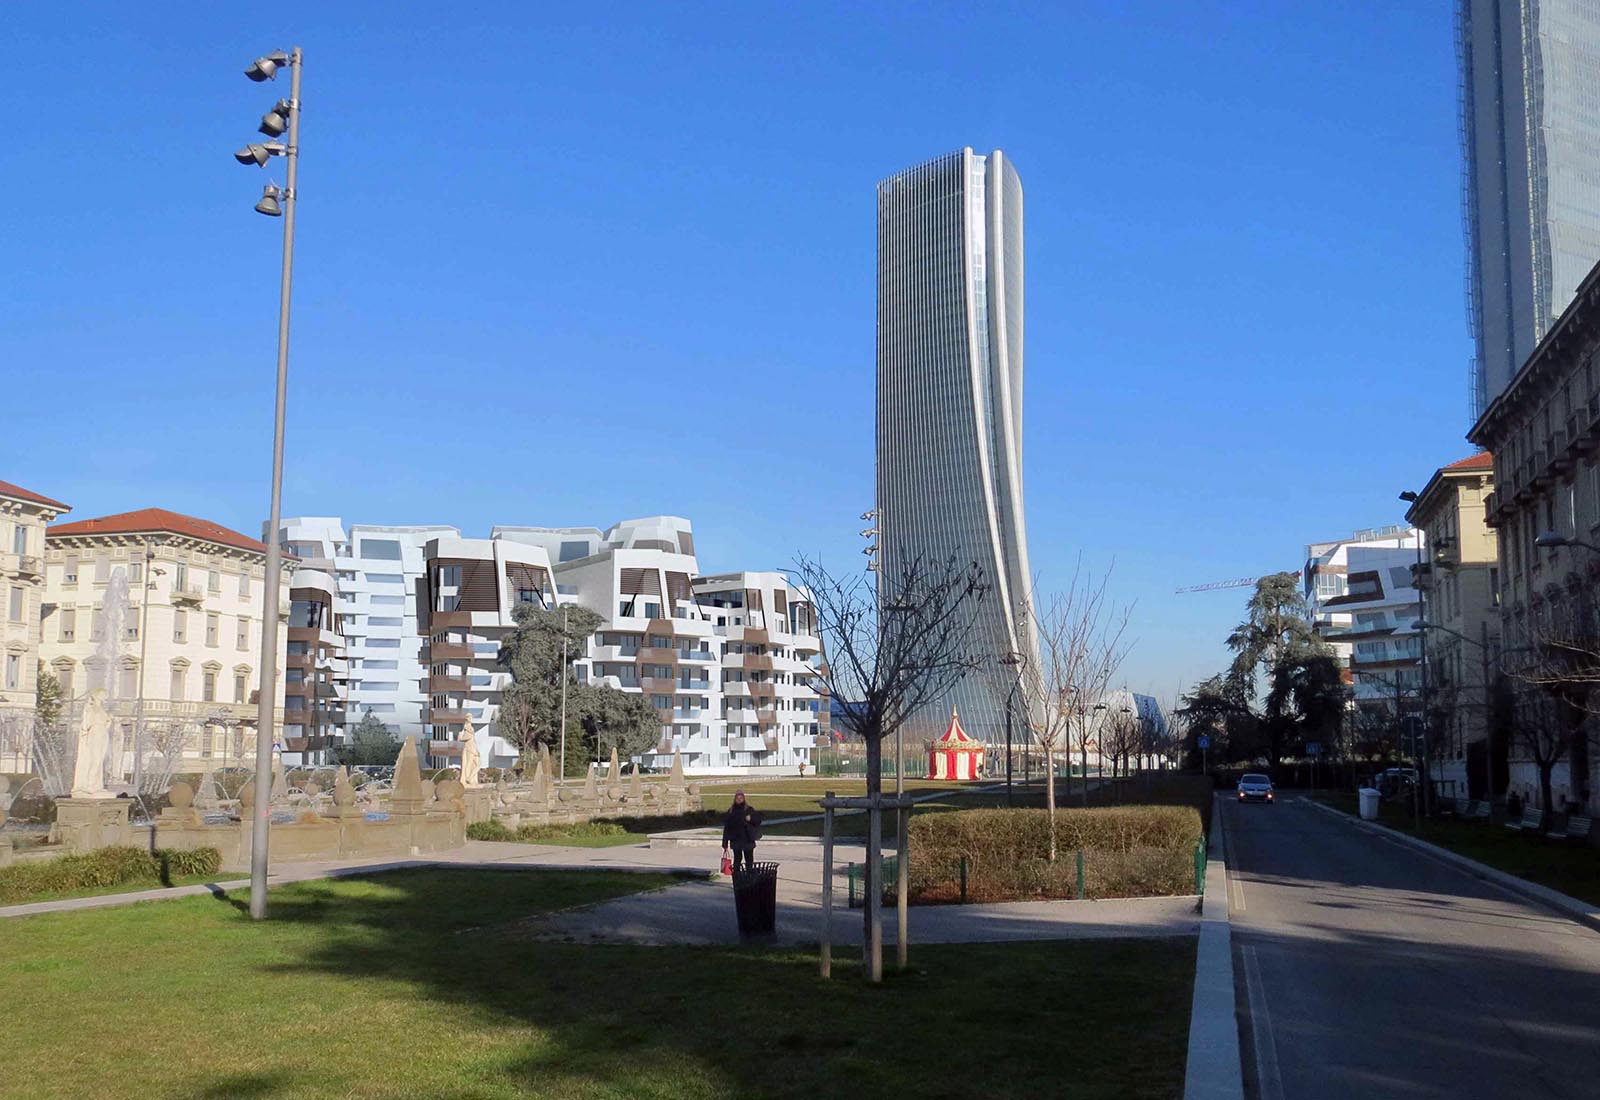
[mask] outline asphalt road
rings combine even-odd
[[[1516,897],[1464,872],[1291,797],[1281,805],[1223,805],[1236,976],[1248,1093],[1263,1100],[1447,1097],[1454,1100],[1600,1097],[1600,934]]]

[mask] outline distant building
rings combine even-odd
[[[1307,545],[1303,580],[1314,632],[1337,654],[1358,720],[1354,735],[1359,752],[1362,740],[1398,739],[1406,752],[1419,728],[1422,701],[1421,638],[1414,624],[1421,618],[1421,604],[1414,580],[1422,533],[1403,525],[1356,531],[1350,537]]]
[[[885,585],[914,561],[941,568],[948,559],[977,563],[990,587],[974,608],[976,624],[969,644],[985,665],[907,719],[904,735],[914,743],[928,742],[945,732],[952,706],[958,707],[966,730],[981,741],[1003,740],[1012,654],[1037,653],[1023,502],[1023,257],[1022,186],[1015,170],[1000,151],[980,156],[967,147],[892,176],[878,184],[877,454],[876,487],[878,566]]]
[[[0,707],[15,715],[32,714],[36,701],[36,683],[39,660],[39,639],[45,577],[46,529],[49,523],[70,510],[70,506],[8,482],[0,481],[0,618]],[[32,767],[20,767],[20,733],[16,746],[0,742],[0,771],[29,771]]]
[[[1457,23],[1468,257],[1469,320],[1476,345],[1473,394],[1474,417],[1502,393],[1565,308],[1600,255],[1600,6],[1593,0],[1457,0]]]
[[[1492,702],[1493,673],[1484,676],[1499,640],[1499,576],[1498,547],[1494,531],[1485,523],[1485,502],[1493,488],[1493,457],[1485,451],[1437,469],[1405,517],[1423,531],[1430,551],[1421,572],[1426,641],[1427,686],[1429,695],[1431,767],[1442,794],[1486,798],[1490,770],[1488,733]],[[1498,747],[1493,767],[1496,795],[1504,791],[1508,779],[1503,746]]]

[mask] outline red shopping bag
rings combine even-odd
[[[724,854],[721,860],[721,873],[724,875],[731,875],[733,871],[733,862],[731,856]]]

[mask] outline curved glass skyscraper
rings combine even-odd
[[[916,557],[942,564],[952,553],[979,563],[991,588],[979,605],[971,644],[983,661],[983,671],[969,676],[903,728],[908,742],[942,734],[953,705],[959,706],[965,729],[988,741],[1003,739],[1005,699],[1016,674],[1003,660],[1009,653],[1037,654],[1023,508],[1022,467],[1023,317],[1022,190],[1018,174],[999,150],[985,157],[967,148],[894,175],[878,185],[877,492],[880,576],[890,578]],[[1024,739],[1026,704],[1017,700],[1015,738]]]

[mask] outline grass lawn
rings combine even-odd
[[[32,904],[38,902],[109,895],[224,881],[240,881],[249,877],[247,872],[241,873],[221,871],[215,874],[205,875],[172,876],[167,883],[145,880],[95,887],[87,887],[69,891],[34,894],[17,901],[0,902],[0,905]]]
[[[1417,831],[1409,807],[1392,803],[1380,803],[1379,822],[1519,877],[1600,906],[1600,850],[1586,844],[1553,841],[1509,831],[1499,823],[1465,822],[1448,819],[1427,819]],[[1316,794],[1317,800],[1353,815],[1358,815],[1358,797],[1352,792]]]
[[[847,964],[825,983],[810,952],[732,948],[651,948],[539,942],[517,934],[520,917],[669,882],[639,874],[428,869],[290,885],[274,890],[270,921],[254,925],[240,909],[244,899],[194,898],[7,922],[0,992],[9,1023],[0,1051],[0,1095],[42,1100],[125,1094],[154,1098],[583,1098],[820,1098],[848,1093],[956,1100],[967,1097],[1175,1098],[1181,1094],[1194,952],[1193,940],[1107,941],[915,948],[917,970],[870,989]],[[996,1055],[1000,1066],[963,1073],[962,1053]]]

